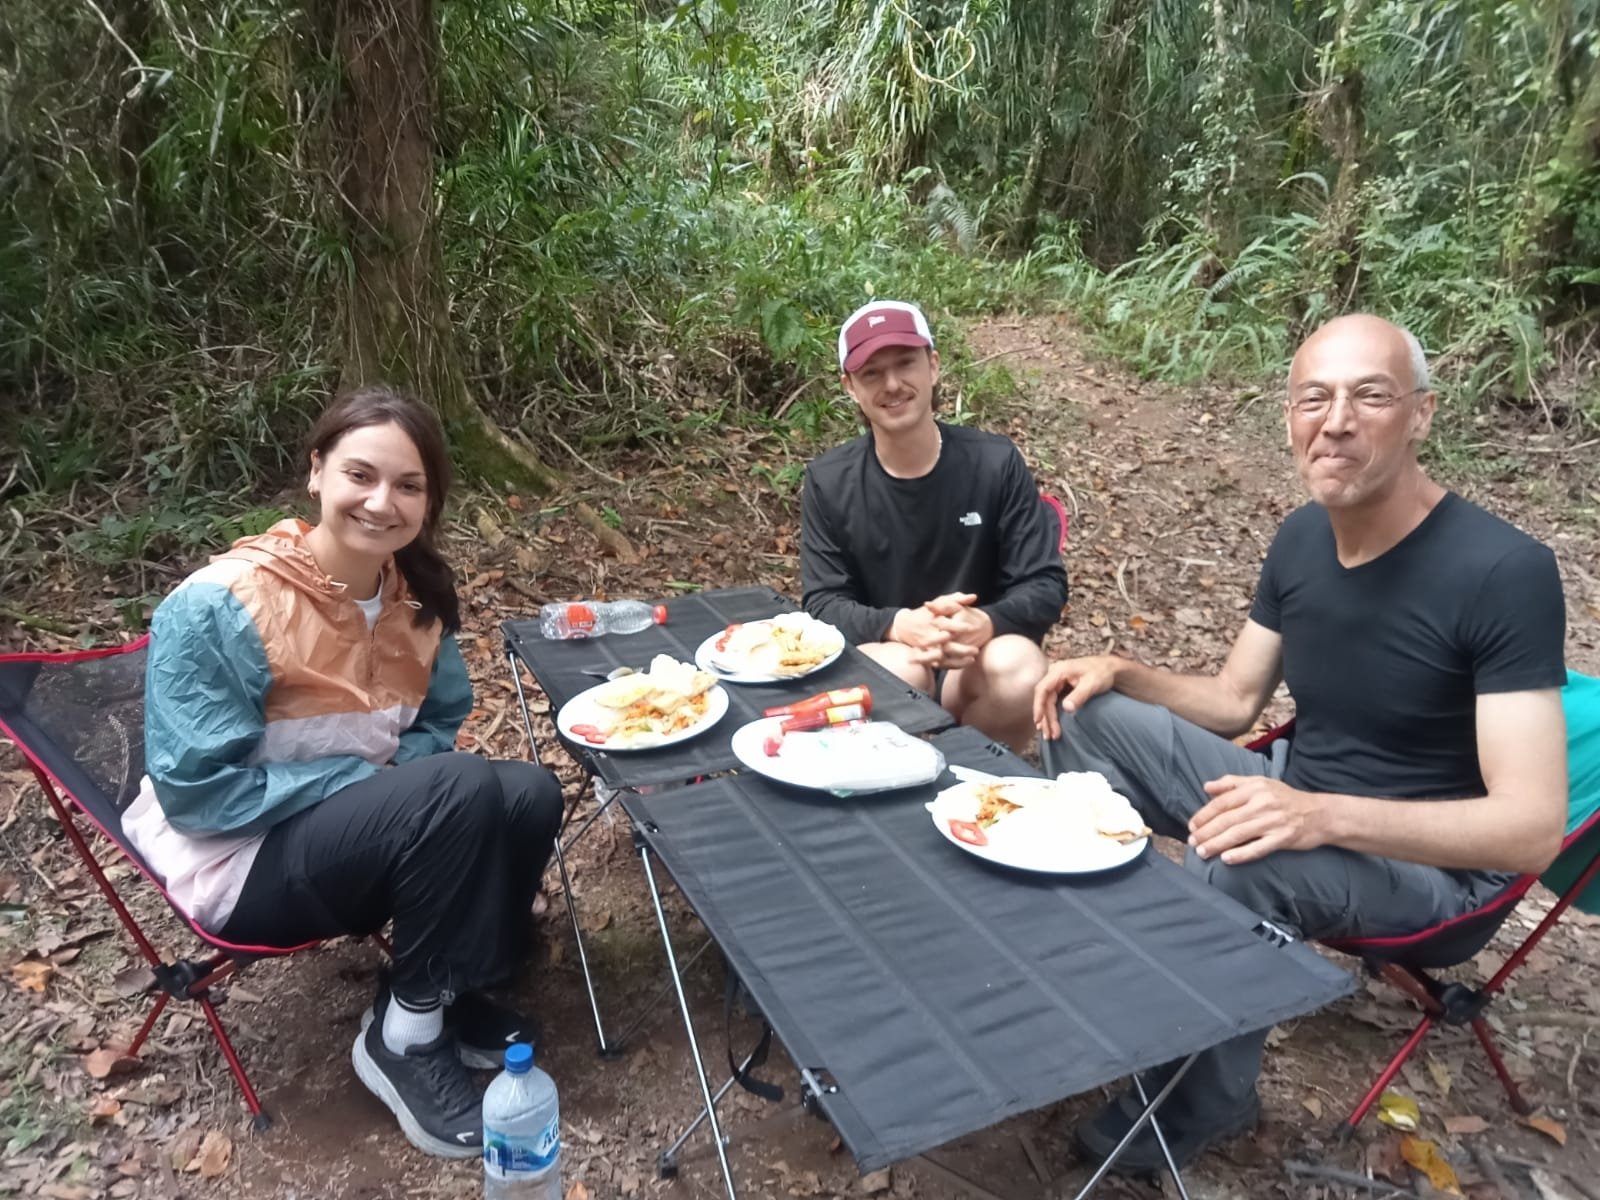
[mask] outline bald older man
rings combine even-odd
[[[1564,607],[1557,566],[1549,548],[1429,479],[1416,457],[1437,405],[1421,347],[1409,332],[1372,316],[1346,316],[1326,324],[1305,342],[1293,360],[1284,411],[1295,460],[1311,501],[1285,519],[1265,559],[1251,613],[1218,675],[1179,675],[1108,655],[1053,663],[1035,694],[1035,711],[1049,768],[1104,772],[1157,832],[1187,841],[1187,867],[1272,923],[1306,938],[1406,935],[1477,908],[1514,874],[1542,870],[1557,853],[1566,817],[1565,737],[1562,710]],[[1208,1050],[1180,1082],[1163,1109],[1163,1128],[1181,1165],[1209,1144],[1252,1127],[1260,1114],[1256,1088],[1266,1030]],[[1251,729],[1282,679],[1297,706],[1294,738],[1258,755],[1229,741]],[[1106,1158],[1140,1110],[1126,1095],[1077,1127],[1077,1142],[1091,1157]],[[1146,1130],[1117,1164],[1133,1172],[1160,1168],[1160,1149]]]

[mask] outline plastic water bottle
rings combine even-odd
[[[607,602],[591,601],[562,602],[543,605],[540,612],[541,633],[545,639],[565,639],[582,638],[612,633],[626,634],[639,632],[655,624],[664,624],[668,618],[665,604],[652,606],[638,599]]]
[[[503,1072],[490,1084],[483,1101],[483,1139],[484,1195],[487,1200],[563,1200],[560,1174],[560,1133],[557,1089],[551,1077],[533,1064],[533,1048],[525,1043],[514,1043],[505,1051]]]

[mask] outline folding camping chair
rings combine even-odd
[[[1040,500],[1052,513],[1058,527],[1057,553],[1064,553],[1069,538],[1070,524],[1070,516],[1063,502],[1054,495],[1041,491]]]
[[[1523,1115],[1533,1111],[1509,1073],[1484,1015],[1492,1002],[1545,935],[1600,874],[1600,774],[1575,772],[1570,780],[1569,828],[1552,871],[1563,873],[1557,902],[1487,982],[1475,987],[1464,982],[1438,980],[1430,972],[1466,963],[1486,947],[1514,908],[1540,878],[1536,873],[1517,876],[1480,909],[1415,933],[1397,937],[1329,939],[1325,945],[1361,959],[1371,974],[1382,977],[1417,1002],[1423,1013],[1418,1024],[1338,1130],[1341,1138],[1352,1135],[1386,1088],[1435,1025],[1469,1026],[1479,1041],[1514,1110]],[[1261,750],[1292,732],[1292,721],[1249,744],[1251,749]],[[1575,745],[1573,710],[1569,702],[1569,748]],[[1567,693],[1580,681],[1587,687],[1597,682],[1572,675]],[[1583,730],[1586,739],[1600,739],[1600,728]]]
[[[288,955],[313,946],[315,941],[288,947],[236,945],[219,938],[200,927],[172,901],[158,878],[122,835],[121,814],[137,795],[144,770],[144,691],[147,636],[125,645],[78,653],[0,655],[0,729],[25,757],[69,841],[150,966],[156,1000],[125,1053],[136,1057],[170,999],[197,1003],[260,1131],[271,1124],[217,1014],[213,987],[255,959]],[[108,839],[214,953],[166,964],[87,844],[73,809]]]

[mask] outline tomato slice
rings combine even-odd
[[[975,846],[985,846],[989,843],[987,837],[983,830],[976,822],[952,819],[948,823],[949,828],[954,837],[960,841]]]
[[[729,640],[734,633],[743,626],[739,623],[729,624],[719,637],[715,643],[715,649],[722,651],[726,650]]]
[[[582,738],[589,743],[597,745],[604,745],[607,739],[605,734],[598,727],[591,724],[580,724],[571,726],[571,733]]]

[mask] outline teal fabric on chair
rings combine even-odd
[[[1570,672],[1562,695],[1567,729],[1569,768],[1569,808],[1567,830],[1569,834],[1581,826],[1600,810],[1600,679]],[[1541,877],[1541,882],[1559,895],[1569,887],[1600,851],[1600,825],[1584,838],[1570,846]],[[1600,880],[1588,886],[1575,906],[1600,915]]]

